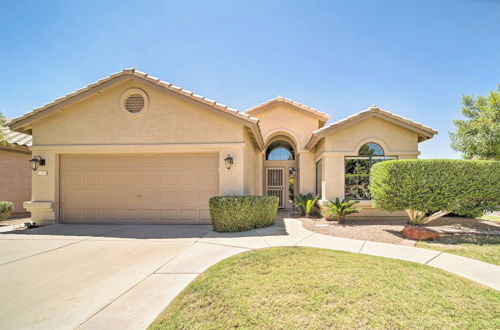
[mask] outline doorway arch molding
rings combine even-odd
[[[270,131],[271,132],[267,133],[264,139],[266,149],[273,140],[274,137],[280,136],[284,136],[290,139],[295,149],[295,153],[298,153],[302,148],[300,141],[295,133],[287,129],[281,128]]]

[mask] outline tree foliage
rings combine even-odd
[[[372,198],[378,208],[387,211],[406,211],[412,224],[424,224],[452,212],[459,215],[474,217],[478,217],[489,211],[495,211],[500,209],[500,162],[496,161],[470,160],[418,160],[397,160],[381,162],[373,166],[370,173],[370,190]]]
[[[487,159],[500,160],[500,85],[499,83],[497,91],[490,91],[489,95],[485,97],[481,96],[476,97],[470,96],[463,96],[462,101],[462,114],[467,118],[464,120],[455,120],[456,132],[450,132],[451,146],[454,150],[462,153],[465,159]]]

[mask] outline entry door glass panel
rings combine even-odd
[[[267,168],[267,174],[266,178],[267,194],[269,196],[275,196],[279,198],[279,203],[278,207],[283,209],[284,205],[284,168]]]

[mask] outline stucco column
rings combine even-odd
[[[344,154],[326,154],[323,160],[324,173],[323,178],[323,193],[322,200],[329,200],[337,198],[343,199],[344,197],[345,171],[344,158]]]
[[[314,159],[314,153],[307,151],[301,151],[298,155],[298,163],[299,185],[298,192],[303,194],[308,193],[315,193],[316,189],[315,183],[316,177],[316,171]]]
[[[243,148],[233,149],[227,149],[219,151],[219,195],[244,195],[244,152]],[[230,169],[226,169],[225,160],[228,154],[232,156],[233,160],[233,164]]]
[[[59,158],[57,153],[50,151],[37,151],[36,149],[32,151],[32,156],[39,156],[45,160],[45,166],[40,166],[32,175],[32,194],[31,201],[27,201],[23,205],[31,214],[32,220],[40,225],[56,224],[58,217],[58,212],[59,176]]]
[[[263,164],[264,154],[263,152],[259,152],[256,157],[255,166],[256,166],[255,185],[256,189],[255,190],[255,194],[258,195],[262,195],[264,194],[263,181]]]

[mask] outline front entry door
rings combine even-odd
[[[278,208],[285,208],[285,168],[266,168],[266,194],[269,196],[275,196],[279,198],[279,203]]]

